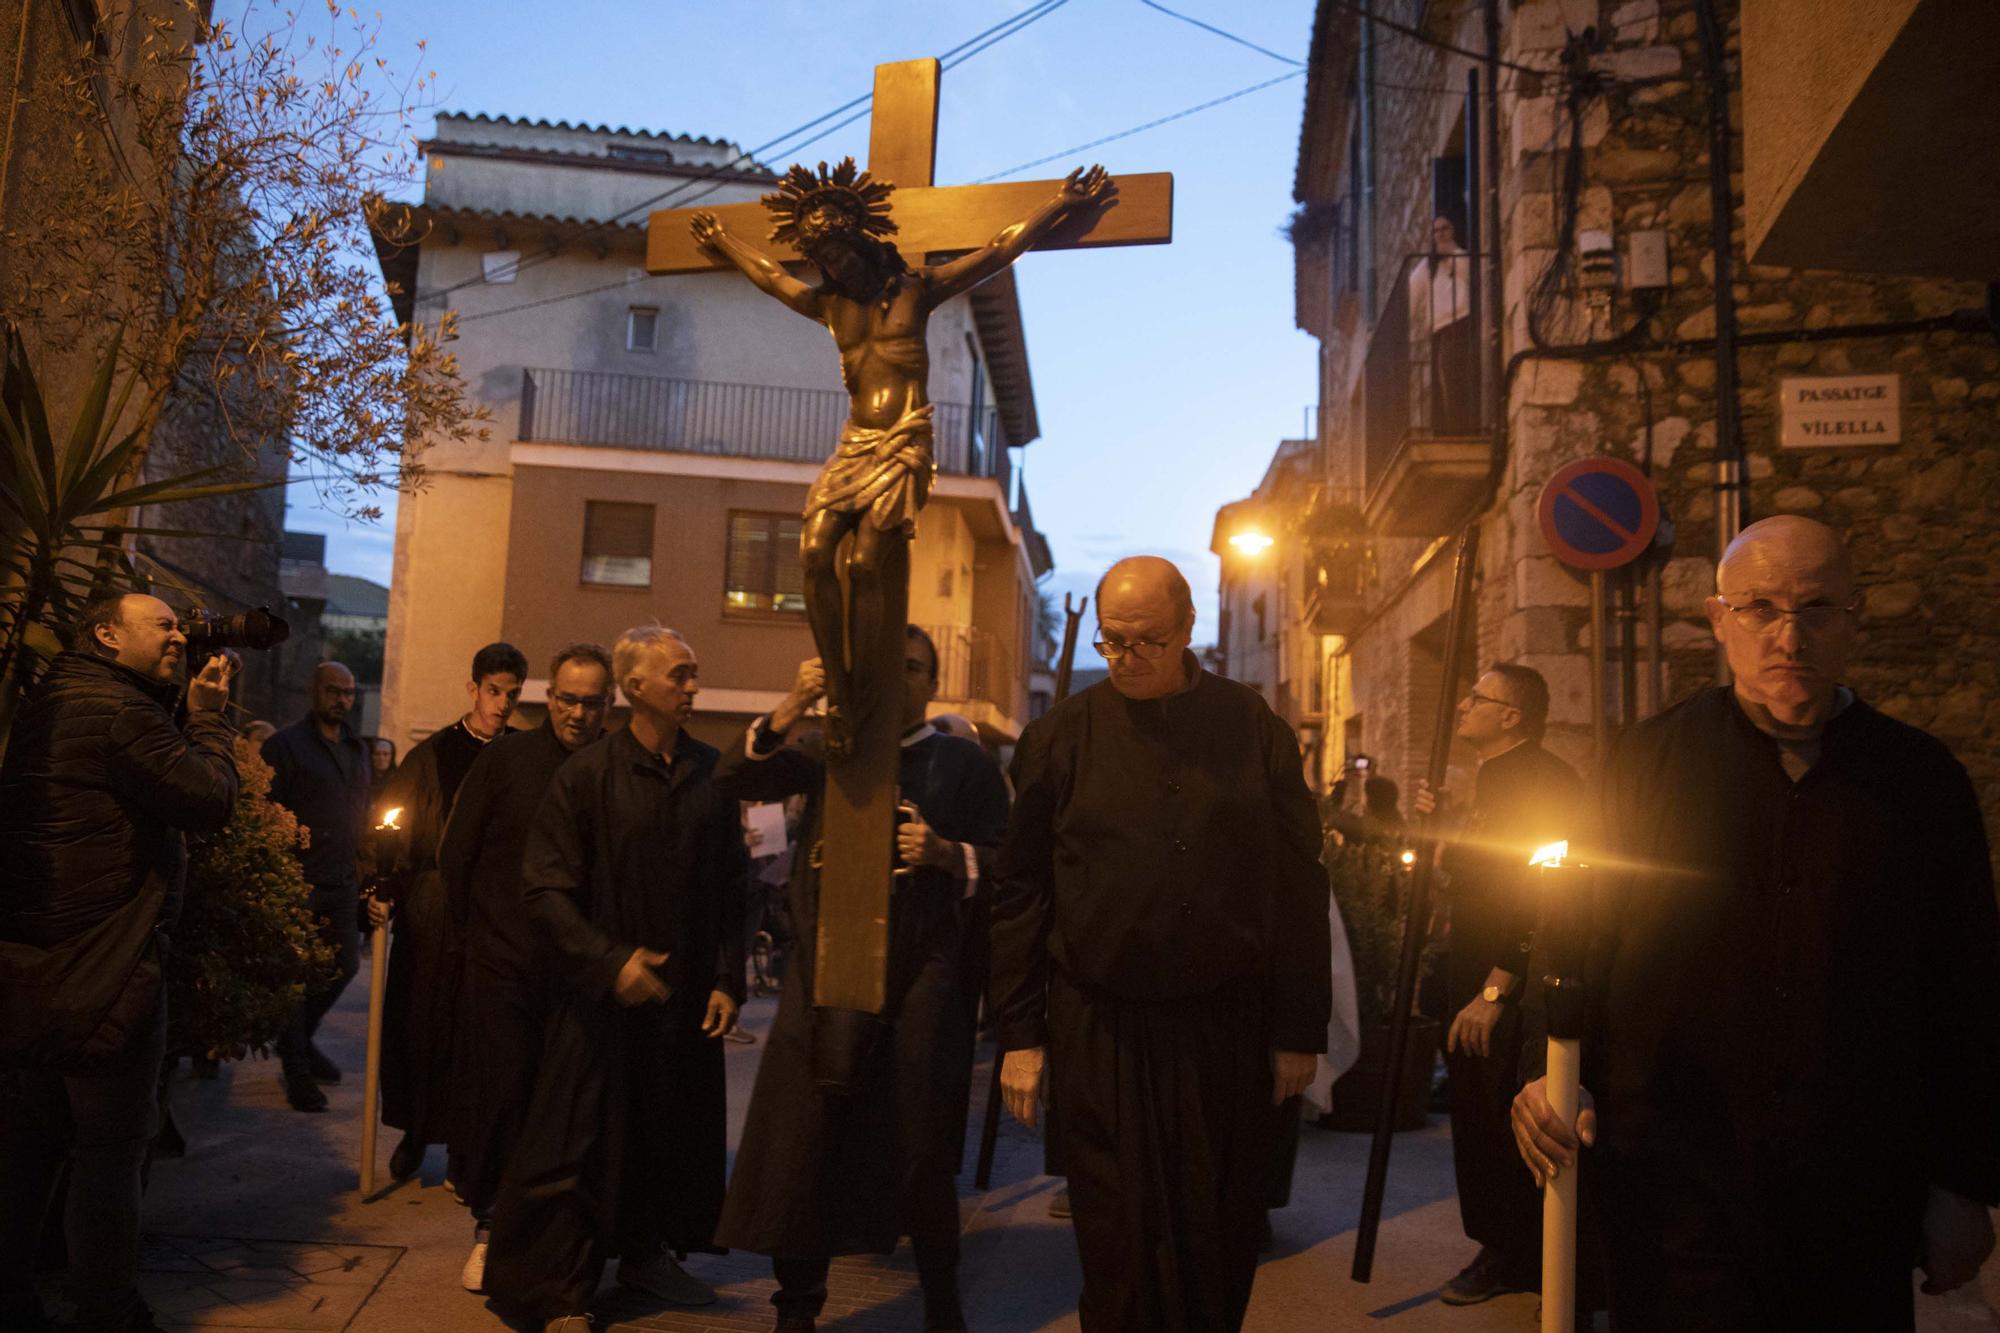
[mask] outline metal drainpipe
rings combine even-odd
[[[1733,205],[1731,183],[1731,129],[1728,104],[1729,90],[1722,31],[1712,0],[1697,0],[1696,17],[1709,93],[1709,165],[1714,298],[1716,325],[1716,558],[1718,563],[1744,524],[1745,509],[1743,448],[1740,433],[1736,344],[1737,322],[1733,291]],[[1715,656],[1720,681],[1729,681],[1727,661],[1719,644]]]
[[[1371,328],[1379,316],[1376,251],[1374,97],[1375,61],[1374,0],[1362,0],[1357,59],[1360,87],[1356,90],[1361,146],[1360,161],[1357,165],[1360,179],[1360,225],[1363,266],[1365,317]]]
[[[1485,252],[1486,299],[1485,303],[1487,365],[1482,406],[1496,460],[1504,448],[1508,404],[1506,400],[1504,278],[1501,254],[1501,213],[1498,93],[1500,34],[1499,0],[1485,0],[1482,145],[1485,160],[1482,181],[1485,217],[1480,239]],[[1497,488],[1500,479],[1496,476],[1492,480]]]

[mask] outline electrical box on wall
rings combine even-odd
[[[1628,250],[1625,271],[1625,286],[1630,290],[1662,289],[1670,285],[1670,268],[1668,252],[1667,232],[1663,229],[1633,232],[1628,239]]]

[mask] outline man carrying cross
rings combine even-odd
[[[1073,210],[1106,197],[1112,182],[1100,166],[1076,170],[1032,215],[1002,230],[985,245],[946,263],[912,267],[886,238],[899,229],[888,213],[892,183],[874,180],[848,157],[832,170],[795,165],[763,203],[777,221],[768,239],[794,246],[820,271],[818,288],[799,281],[767,254],[731,232],[713,212],[695,212],[689,225],[696,242],[724,256],[757,286],[802,315],[826,325],[839,347],[851,410],[839,444],[809,493],[801,542],[809,621],[826,671],[828,755],[840,759],[852,749],[856,688],[849,647],[878,640],[887,608],[883,579],[885,540],[908,542],[934,476],[927,325],[932,310],[1006,269]],[[843,611],[838,548],[849,533],[854,537],[845,568],[850,602]]]

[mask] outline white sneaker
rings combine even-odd
[[[488,1230],[480,1227],[475,1234],[475,1243],[463,1268],[461,1278],[463,1288],[469,1292],[476,1293],[483,1292],[488,1246]]]

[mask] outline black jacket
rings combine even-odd
[[[1269,997],[1269,1033],[1251,1035],[1290,1052],[1324,1051],[1331,992],[1327,875],[1319,863],[1321,831],[1294,734],[1254,690],[1198,669],[1190,689],[1165,699],[1132,701],[1105,681],[1067,699],[1024,730],[1012,764],[1016,804],[993,874],[991,998],[1003,1050],[1043,1044],[1047,969],[1051,963],[1076,982],[1124,1000],[1157,1001],[1213,993],[1233,981],[1261,977]]]
[[[232,751],[233,730],[217,711],[193,712],[179,728],[170,709],[174,692],[114,662],[77,653],[60,654],[31,693],[13,729],[0,775],[0,938],[47,947],[80,935],[134,898],[150,873],[163,876],[169,892],[162,920],[170,924],[177,915],[186,859],[183,832],[212,833],[228,824],[239,786]]]
[[[1856,700],[1827,724],[1820,760],[1796,783],[1785,774],[1774,742],[1753,727],[1726,687],[1705,690],[1626,733],[1601,783],[1608,870],[1599,872],[1599,938],[1590,990],[1594,1021],[1584,1037],[1585,1081],[1596,1095],[1603,1144],[1619,1152],[1668,1152],[1678,1145],[1721,1175],[1776,1164],[1823,1180],[1815,1195],[1797,1202],[1860,1229],[1869,1215],[1898,1214],[1912,1232],[1929,1184],[1992,1204],[2000,1198],[2000,931],[1977,795],[1964,770],[1941,742]]]
[[[361,844],[368,820],[373,771],[367,745],[343,721],[338,742],[327,742],[320,734],[315,719],[309,715],[276,732],[264,742],[260,755],[274,769],[269,799],[287,808],[311,834],[299,858],[307,882],[316,887],[349,887],[359,883]]]

